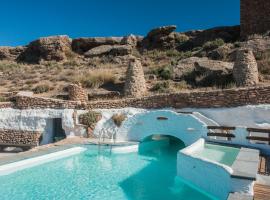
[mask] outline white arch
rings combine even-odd
[[[123,140],[136,141],[141,141],[145,138],[152,135],[159,134],[166,135],[170,135],[180,139],[187,145],[192,144],[200,138],[206,136],[207,131],[204,123],[200,121],[194,116],[191,114],[180,114],[172,111],[162,110],[156,111],[149,111],[137,114],[130,118],[126,120],[118,131],[117,135],[117,139]],[[157,117],[167,118],[167,120],[158,120]]]

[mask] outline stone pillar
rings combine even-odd
[[[129,64],[126,75],[126,78],[124,90],[124,94],[125,96],[134,97],[140,97],[144,95],[147,89],[146,88],[146,84],[144,76],[143,68],[140,61],[134,57],[132,57]]]
[[[259,80],[258,75],[258,69],[256,60],[253,53],[251,49],[243,48],[236,51],[236,59],[233,70],[233,76],[237,86],[252,86],[258,84]]]
[[[68,86],[69,100],[74,101],[79,101],[83,102],[88,101],[88,96],[84,89],[82,88],[81,84],[71,84]]]

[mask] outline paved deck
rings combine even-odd
[[[254,200],[269,200],[270,198],[270,186],[263,185],[257,184],[255,184],[254,189]]]

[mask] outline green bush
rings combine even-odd
[[[207,51],[213,50],[225,44],[226,43],[222,40],[224,39],[217,39],[215,40],[206,42],[203,46],[203,49]]]
[[[51,89],[49,85],[45,84],[41,84],[43,85],[39,85],[37,86],[33,89],[31,90],[36,94],[38,94],[47,92]]]
[[[151,91],[163,93],[165,93],[169,91],[170,85],[168,81],[162,81],[164,82],[159,82],[154,85],[151,89]]]
[[[154,72],[155,75],[164,80],[167,80],[172,79],[173,75],[173,72],[171,67],[161,67],[163,68],[156,69]]]
[[[121,123],[126,119],[126,115],[122,114],[114,114],[112,117],[113,122],[119,127],[123,124]]]
[[[79,123],[84,125],[90,127],[97,123],[100,119],[101,118],[101,114],[97,112],[91,111],[88,112],[79,116]]]

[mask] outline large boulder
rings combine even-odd
[[[129,55],[131,53],[132,49],[132,47],[128,45],[102,45],[91,49],[84,54],[86,58],[87,57],[93,57],[106,55],[117,56],[122,56]]]
[[[73,39],[72,42],[72,50],[76,52],[76,53],[83,54],[93,48],[103,45],[120,45],[123,38],[124,37],[93,37],[91,38],[81,38]]]
[[[17,47],[0,47],[0,60],[16,60],[19,55],[24,51],[24,47],[20,47],[21,46]]]
[[[242,48],[238,50],[237,49],[236,57],[236,61],[234,65],[233,72],[233,76],[238,87],[239,86],[252,86],[258,84],[259,80],[257,63],[253,53],[251,49],[246,48]]]
[[[175,39],[176,35],[172,33],[176,30],[176,26],[174,25],[170,25],[172,26],[165,26],[156,28],[150,31],[147,35],[143,40],[142,43],[142,47],[148,49],[168,49],[173,47],[175,42]]]
[[[124,89],[124,95],[128,97],[140,97],[144,95],[147,89],[146,87],[146,83],[144,75],[143,68],[140,61],[134,57],[132,57],[131,59],[130,57],[130,62],[127,70],[126,79]]]
[[[38,63],[42,60],[49,61],[55,60],[53,61],[61,61],[67,59],[67,58],[71,53],[71,39],[67,36],[53,36],[49,37],[44,37],[34,41],[30,43],[22,54],[20,55],[19,60],[23,62],[32,63]]]
[[[225,62],[221,61],[211,60],[206,57],[198,58],[200,57],[189,57],[191,58],[184,59],[179,61],[177,65],[173,67],[174,78],[177,80],[183,80],[187,81],[190,85],[197,86],[224,86],[233,80],[232,77],[233,63],[229,62]]]

